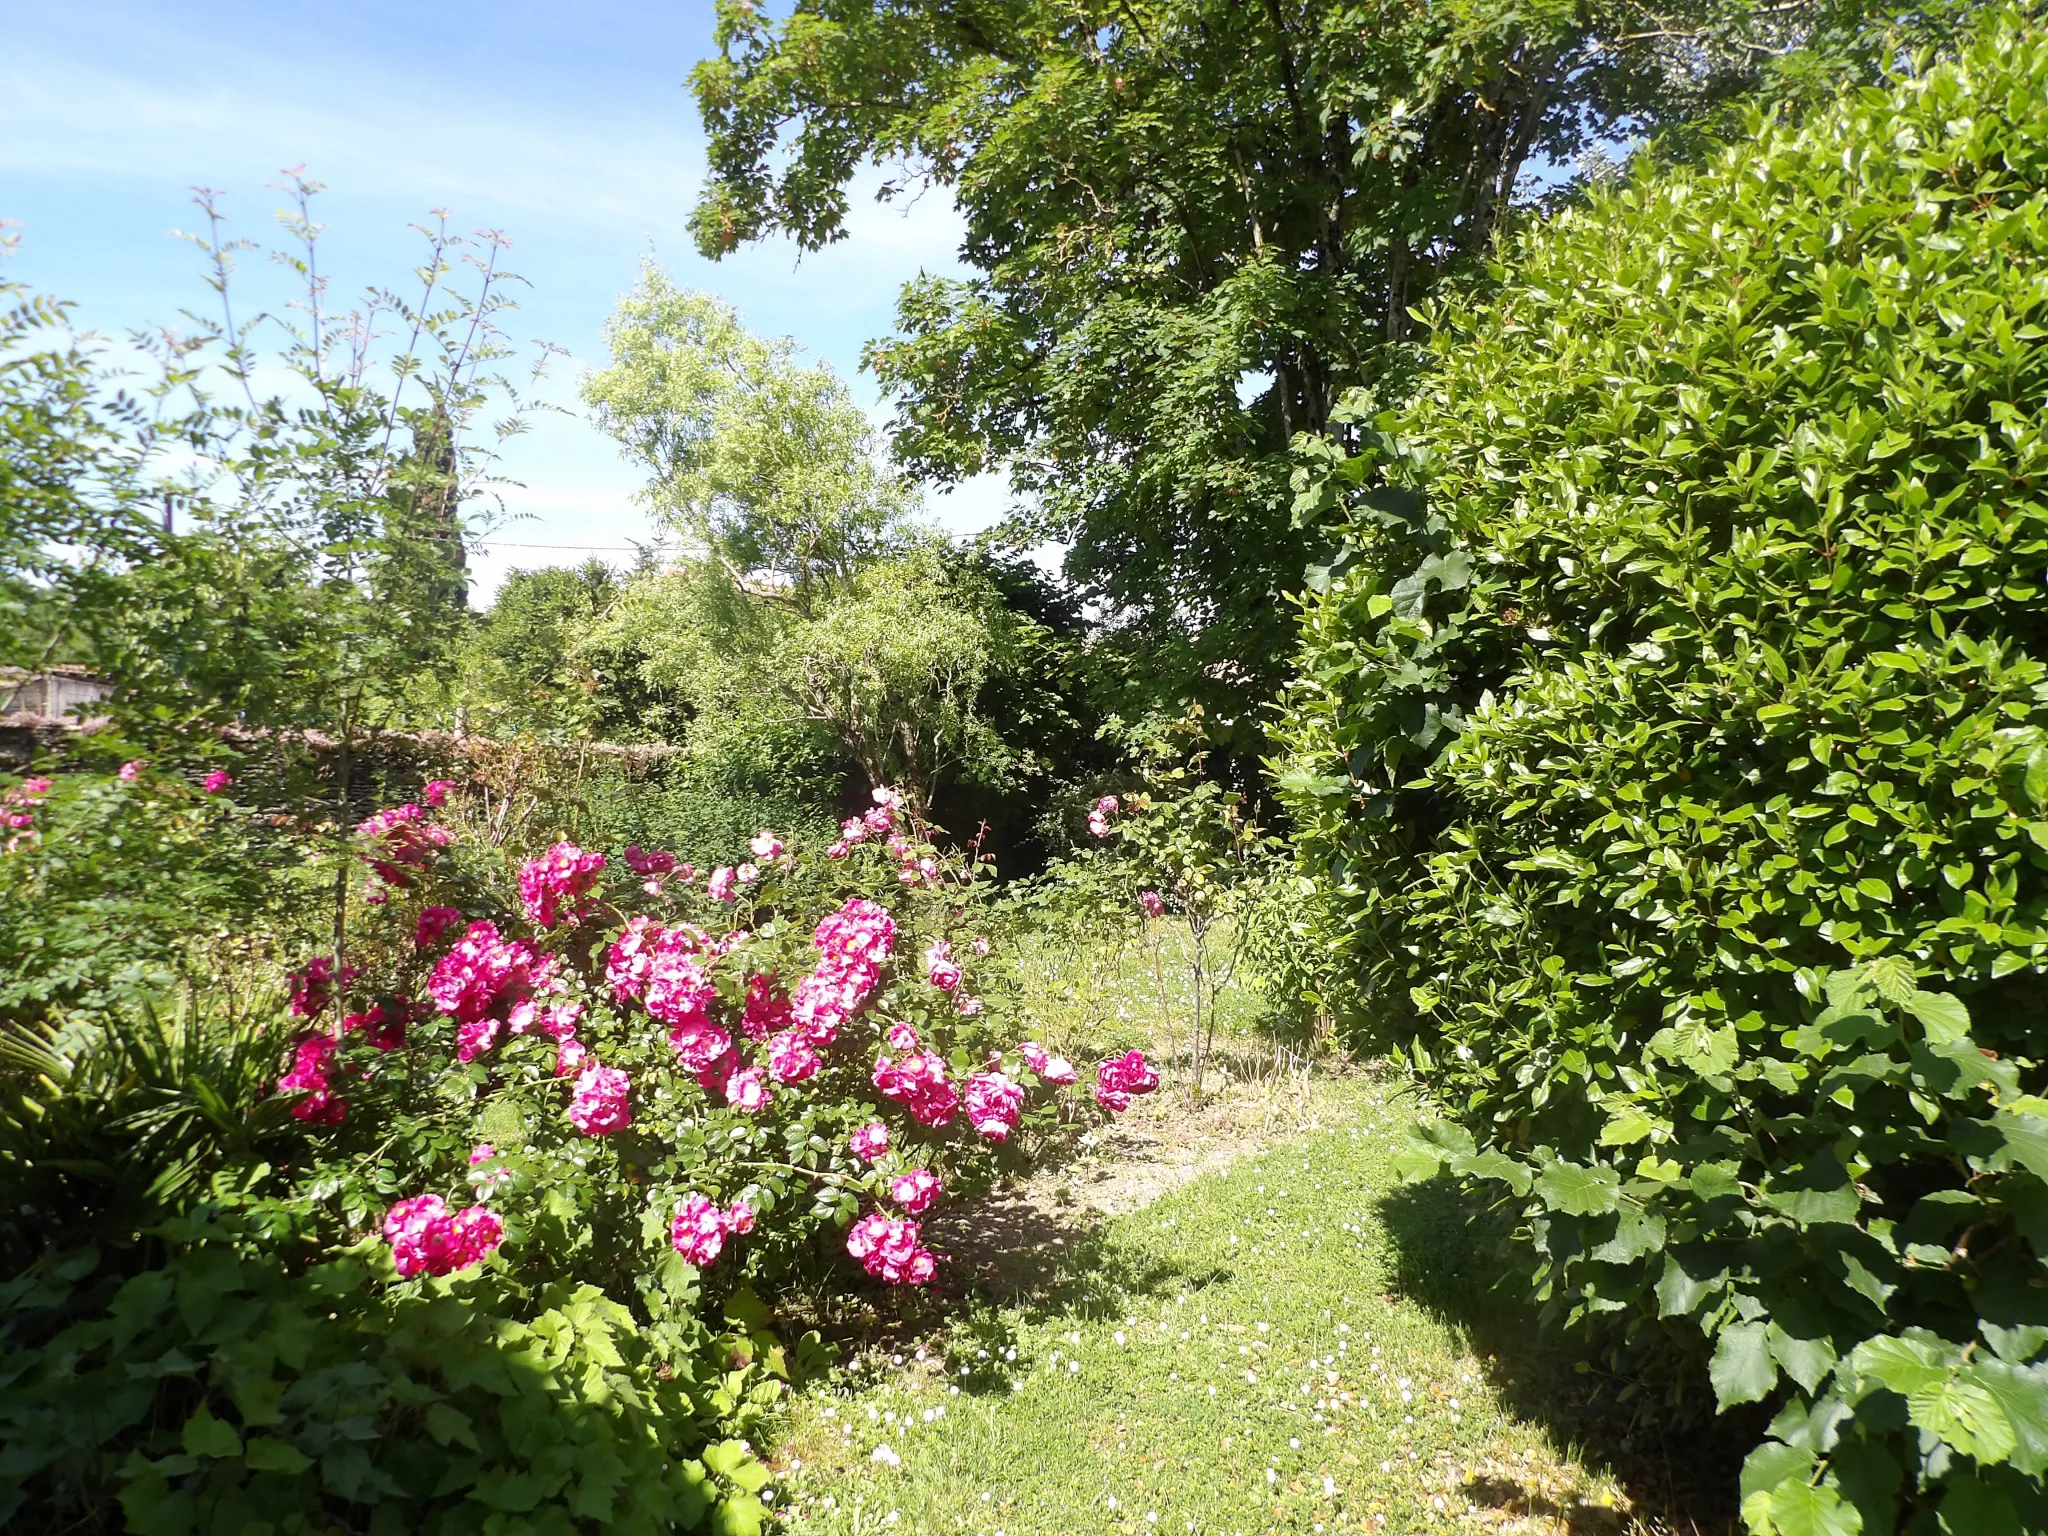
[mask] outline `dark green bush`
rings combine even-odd
[[[759,1531],[766,1471],[718,1426],[746,1419],[707,1357],[695,1376],[657,1359],[627,1311],[594,1287],[563,1284],[529,1297],[500,1269],[389,1289],[389,1256],[376,1241],[294,1274],[286,1210],[229,1203],[163,1227],[164,1262],[124,1277],[112,1256],[90,1248],[52,1257],[0,1288],[0,1520],[38,1529],[123,1529],[149,1536],[354,1531],[380,1533]]]
[[[2003,10],[1955,61],[1923,66],[1799,122],[1767,122],[1699,170],[1638,174],[1513,242],[1492,289],[1435,316],[1434,372],[1407,410],[1364,426],[1364,450],[1308,466],[1301,511],[1325,513],[1340,546],[1313,578],[1281,784],[1348,929],[1379,1027],[1429,1078],[1449,1117],[1412,1159],[1417,1174],[1443,1165],[1516,1201],[1536,1294],[1663,1400],[1782,1409],[1745,1475],[1745,1515],[1760,1533],[2048,1530],[2037,1479],[2048,1466],[2048,1118],[2037,1033],[2048,1007],[2048,438],[2048,47],[2030,14]]]

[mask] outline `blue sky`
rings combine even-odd
[[[0,211],[21,241],[7,274],[77,304],[79,323],[113,335],[210,304],[198,252],[170,235],[199,225],[189,188],[221,188],[237,232],[269,240],[282,196],[266,186],[290,165],[325,183],[323,252],[337,297],[403,280],[420,255],[410,224],[445,206],[453,229],[499,228],[512,240],[511,265],[532,283],[509,329],[568,348],[549,393],[571,405],[577,370],[602,363],[602,321],[650,254],[681,282],[721,294],[756,332],[791,335],[835,366],[880,417],[874,382],[856,371],[862,343],[890,331],[898,286],[920,270],[957,272],[958,218],[941,194],[903,210],[858,200],[847,242],[801,260],[786,242],[763,243],[713,265],[694,255],[685,226],[703,171],[702,134],[684,81],[712,43],[711,7],[693,0],[410,4],[355,0],[339,5],[23,0],[10,7],[0,59]],[[632,497],[640,478],[580,416],[546,418],[507,455],[510,509],[529,516],[506,527],[474,565],[481,599],[511,566],[571,562],[651,533]],[[988,524],[1003,507],[1001,486],[985,480],[930,502],[937,520],[961,533]],[[283,275],[245,265],[249,303],[283,304]]]

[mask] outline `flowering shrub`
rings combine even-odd
[[[524,1271],[589,1273],[664,1315],[689,1272],[717,1271],[719,1292],[837,1263],[896,1286],[929,1284],[942,1270],[914,1221],[944,1198],[970,1197],[1031,1146],[1029,1132],[1080,1073],[1035,1042],[1015,1043],[1002,1009],[986,1007],[971,981],[991,946],[973,927],[980,897],[973,869],[942,853],[892,793],[884,792],[825,849],[796,847],[769,830],[752,839],[753,864],[717,869],[700,889],[672,855],[635,846],[617,858],[557,840],[497,884],[468,875],[450,826],[416,804],[378,813],[357,829],[384,883],[404,898],[372,907],[341,990],[370,991],[344,1028],[317,1023],[336,990],[325,956],[296,973],[297,1012],[314,1021],[277,1083],[298,1117],[347,1138],[379,1136],[416,1118],[372,1043],[405,1039],[405,1081],[445,1080],[430,1102],[458,1105],[435,1153],[385,1177],[396,1199],[364,1212],[381,1226],[400,1276],[453,1273],[487,1261]],[[1095,1102],[1117,1112],[1159,1081],[1136,1051],[1100,1066]],[[492,1202],[456,1211],[448,1197],[486,1146]]]

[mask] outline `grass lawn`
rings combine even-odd
[[[1419,1249],[1471,1247],[1455,1206],[1394,1197],[1389,1161],[1410,1108],[1386,1088],[1352,1077],[1318,1114],[1323,1126],[1277,1141],[1138,1210],[1092,1226],[1060,1247],[1051,1281],[971,1311],[947,1328],[798,1397],[773,1460],[790,1530],[806,1533],[1037,1536],[1100,1532],[1230,1533],[1472,1530],[1588,1534],[1645,1527],[1618,1483],[1507,1407],[1532,1385],[1516,1373],[1542,1369],[1510,1339],[1489,1356],[1443,1316],[1395,1291]]]

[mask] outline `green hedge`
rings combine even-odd
[[[1343,910],[1374,1027],[1427,1075],[1447,1116],[1410,1158],[1416,1174],[1442,1166],[1518,1203],[1534,1294],[1665,1403],[1763,1404],[1778,1417],[1744,1477],[1744,1514],[1758,1532],[2048,1529],[2038,1478],[2048,1465],[2048,1109],[2036,1053],[2048,1000],[2048,268],[2048,48],[2030,14],[2001,10],[1957,60],[1921,67],[1798,123],[1768,122],[1700,169],[1638,173],[1514,242],[1488,290],[1435,315],[1434,365],[1417,399],[1303,469],[1301,506],[1340,541],[1312,578],[1280,780],[1310,860]]]

